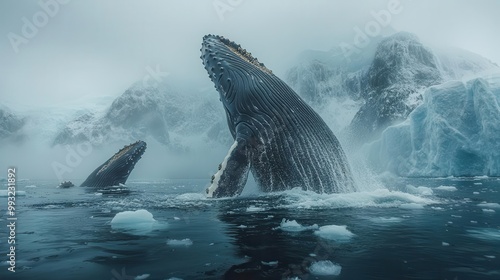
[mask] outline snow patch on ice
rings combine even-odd
[[[323,260],[325,261],[321,261],[313,262],[309,268],[309,270],[312,274],[322,276],[336,276],[340,275],[341,271],[341,266],[332,262],[328,260]]]
[[[317,235],[322,238],[339,242],[348,242],[355,235],[350,231],[348,230],[346,225],[328,225],[324,226],[320,226],[318,230],[313,233]]]
[[[274,230],[279,229],[283,231],[292,232],[299,232],[309,230],[314,230],[319,228],[317,224],[312,225],[310,226],[304,226],[300,224],[295,220],[288,220],[284,218],[283,218],[281,222],[279,227],[273,228]]]

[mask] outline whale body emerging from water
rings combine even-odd
[[[97,189],[104,189],[108,187],[117,186],[125,183],[135,166],[146,150],[146,143],[140,140],[136,142],[125,146],[121,149],[105,162],[94,170],[80,186],[83,187],[87,187]]]
[[[248,52],[239,45],[221,36],[208,35],[203,38],[201,58],[210,78],[215,85],[225,110],[229,129],[235,141],[212,179],[211,185],[206,190],[208,197],[226,197],[238,195],[242,192],[247,180],[249,170],[251,170],[260,188],[265,192],[280,191],[297,187],[321,193],[354,192],[356,188],[348,162],[339,141],[319,115],[309,106],[287,85]]]

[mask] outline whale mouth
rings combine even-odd
[[[205,65],[208,66],[208,56],[218,57],[220,60],[224,60],[225,58],[224,54],[228,55],[232,53],[244,61],[254,66],[265,73],[272,74],[272,71],[266,67],[263,63],[259,62],[257,58],[253,57],[251,53],[247,51],[238,44],[222,36],[209,34],[203,37],[202,54],[205,54],[205,58],[201,57]]]

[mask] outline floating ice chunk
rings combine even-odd
[[[150,274],[143,274],[138,276],[137,276],[133,279],[136,280],[143,280],[149,278]]]
[[[476,183],[472,183],[475,185],[482,185],[484,183],[478,182]]]
[[[500,204],[498,203],[488,203],[484,202],[477,205],[480,207],[489,208],[493,208],[500,209]]]
[[[276,266],[278,265],[278,261],[271,261],[267,262],[261,261],[262,264],[268,266]]]
[[[172,277],[167,279],[165,280],[184,280],[182,278]]]
[[[340,275],[341,271],[341,266],[332,262],[328,260],[323,260],[325,261],[321,261],[313,262],[309,268],[309,270],[312,274],[316,275],[325,276],[335,276]]]
[[[115,215],[111,222],[111,228],[115,230],[124,231],[133,234],[139,235],[146,234],[152,231],[157,221],[154,219],[152,214],[146,210],[142,209],[141,210],[120,212]]]
[[[34,185],[29,185],[25,186],[25,188],[35,188],[38,186]]]
[[[264,211],[265,209],[261,207],[257,207],[253,205],[249,206],[246,210],[248,212],[257,212]]]
[[[237,228],[244,229],[244,228],[248,228],[248,226],[244,225],[241,225],[237,226]]]
[[[322,226],[316,231],[313,233],[315,234],[322,238],[339,242],[347,242],[355,235],[345,227],[348,227],[345,225],[337,226],[339,225],[325,225],[327,226]]]
[[[480,193],[475,191],[474,193],[473,191],[473,195],[479,195]]]
[[[440,186],[435,189],[437,190],[452,191],[456,191],[457,189],[456,187],[452,186],[446,186],[442,185],[444,186]]]
[[[492,209],[482,209],[483,212],[488,213],[495,213],[496,211]]]
[[[181,246],[185,246],[187,247],[193,245],[193,241],[188,238],[184,238],[186,239],[179,240],[175,239],[171,239],[167,240],[167,245],[172,246],[177,246],[175,247]]]
[[[423,209],[424,207],[424,205],[415,203],[404,203],[406,204],[401,204],[400,207],[402,209],[411,209],[409,210],[418,209]]]
[[[491,259],[495,259],[497,257],[493,255],[484,255],[484,257]]]
[[[442,246],[449,246],[450,244],[446,242],[442,242]]]
[[[307,230],[314,230],[319,228],[317,224],[315,224],[311,226],[304,226],[300,224],[294,220],[288,220],[284,218],[283,218],[281,222],[279,227],[273,228],[274,229],[280,229],[284,231],[291,232],[299,232]]]

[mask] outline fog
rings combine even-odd
[[[402,31],[414,32],[423,41],[430,44],[455,46],[473,51],[500,65],[500,40],[497,29],[500,24],[497,14],[500,9],[500,1],[396,1],[392,0],[336,1],[322,0],[314,1],[296,0],[278,1],[256,0],[176,1],[89,0],[63,0],[19,1],[0,1],[0,95],[0,104],[5,105],[17,112],[40,110],[50,112],[52,108],[96,106],[97,99],[105,105],[123,92],[133,83],[144,78],[153,68],[169,74],[176,83],[198,89],[213,87],[199,59],[202,36],[209,33],[223,35],[241,44],[281,78],[303,50],[328,50],[342,43],[352,44],[356,34],[356,28],[364,29],[374,18],[374,14],[397,6],[397,13],[392,13],[387,25],[380,28],[379,35]],[[68,152],[63,150],[44,150],[45,143],[31,143],[15,150],[2,148],[2,165],[22,163],[26,170],[39,170],[28,176],[53,178],[50,164],[41,164],[44,157],[53,161],[62,160]],[[80,178],[107,159],[119,149],[111,148],[92,155],[93,159],[86,162],[82,172],[71,177]],[[162,162],[163,156],[149,150],[151,161],[159,170],[148,168],[151,174],[141,173],[145,176],[159,175],[166,169]],[[193,166],[201,174],[209,174],[210,168],[201,167],[223,159],[206,155]],[[189,165],[187,160],[182,164],[170,164],[171,172],[165,176],[173,176],[175,167]],[[39,25],[27,31],[26,21]],[[138,170],[147,171],[138,163]],[[46,22],[41,14],[46,13]],[[158,152],[162,147],[155,147]],[[51,172],[50,176],[42,175]]]
[[[12,33],[21,36],[25,18],[33,23],[33,17],[43,10],[41,3],[53,3],[51,0],[35,1],[1,1],[0,6],[0,34],[2,34],[0,58],[0,88],[2,103],[17,108],[65,103],[83,96],[119,95],[133,82],[142,78],[147,74],[147,67],[159,67],[177,78],[201,86],[211,86],[199,59],[202,36],[209,33],[224,35],[241,44],[250,51],[276,73],[281,76],[297,55],[305,49],[327,50],[343,42],[352,43],[356,27],[363,29],[373,18],[372,12],[386,10],[390,1],[294,1],[238,0],[195,1],[97,1],[64,0],[68,4],[59,4],[55,13],[33,36],[22,43],[12,44],[8,34]],[[424,41],[458,46],[478,53],[500,64],[499,41],[496,30],[500,23],[496,13],[500,8],[500,1],[449,1],[399,1],[400,13],[392,15],[389,25],[382,28],[381,33],[402,30],[416,33]]]

